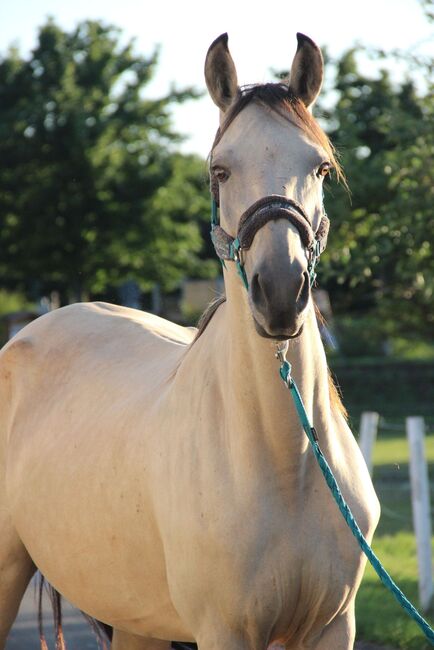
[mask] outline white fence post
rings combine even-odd
[[[363,412],[361,418],[360,422],[359,445],[369,471],[372,477],[372,466],[373,468],[372,455],[373,447],[377,434],[379,415],[377,412]]]
[[[424,419],[420,417],[407,417],[406,422],[407,435],[410,449],[410,474],[412,501],[413,520],[416,538],[419,575],[419,597],[421,608],[425,611],[429,608],[433,593],[431,540],[430,494],[429,490],[428,469],[425,456],[425,444],[424,440],[425,430]]]

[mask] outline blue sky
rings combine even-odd
[[[300,31],[308,35],[320,45],[326,45],[332,55],[336,56],[357,42],[387,50],[399,48],[421,53],[433,52],[433,30],[424,16],[418,0],[329,0],[325,1],[311,0],[251,0],[247,2],[224,0],[213,2],[206,0],[161,1],[134,0],[0,0],[0,51],[4,52],[12,42],[19,46],[22,52],[28,52],[35,44],[38,26],[51,14],[63,28],[72,29],[79,21],[89,18],[103,20],[121,27],[126,39],[135,38],[137,51],[148,55],[158,43],[161,47],[160,63],[154,80],[148,91],[149,97],[164,94],[172,81],[179,86],[192,85],[204,90],[203,61],[209,44],[222,32],[228,31],[231,51],[237,66],[240,84],[271,80],[270,69],[289,68],[296,46],[296,32]],[[217,110],[207,96],[200,100],[174,109],[174,120],[177,130],[190,136],[182,148],[186,151],[194,151],[206,156],[217,124]],[[400,71],[395,69],[395,75],[399,78]]]

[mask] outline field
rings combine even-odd
[[[418,598],[417,567],[416,546],[412,523],[411,500],[408,469],[408,449],[404,426],[404,419],[384,422],[386,426],[391,424],[394,430],[380,429],[374,452],[374,484],[382,506],[382,515],[374,540],[373,547],[388,572],[414,605],[419,609]],[[428,650],[431,646],[417,626],[408,616],[382,584],[373,569],[368,565],[356,604],[357,638],[389,645],[404,650]],[[426,450],[430,476],[434,476],[434,433],[428,433],[426,440]],[[433,628],[434,625],[434,608],[430,612],[423,614]],[[431,504],[434,504],[434,490],[431,482]]]
[[[418,578],[416,546],[413,528],[408,463],[408,446],[405,431],[405,417],[415,415],[423,416],[427,425],[426,450],[431,481],[431,513],[434,507],[434,363],[428,360],[364,359],[330,359],[331,368],[341,389],[344,402],[349,411],[351,427],[357,437],[361,411],[373,410],[381,414],[377,441],[374,450],[374,484],[382,506],[381,519],[374,538],[373,548],[386,569],[411,602],[419,609],[418,596]],[[357,638],[402,650],[427,650],[431,647],[418,627],[401,608],[393,596],[382,584],[372,568],[368,566],[356,603]],[[434,628],[434,607],[423,615]]]

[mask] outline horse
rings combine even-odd
[[[323,82],[323,57],[313,40],[300,33],[288,80],[240,88],[225,33],[212,43],[205,58],[205,79],[210,96],[219,109],[220,123],[210,157],[211,188],[220,213],[215,240],[217,249],[244,227],[244,246],[223,264],[225,295],[208,309],[196,332],[145,312],[104,303],[72,304],[42,316],[21,330],[0,352],[0,649],[4,646],[22,597],[37,568],[54,589],[91,617],[113,627],[112,650],[169,650],[171,639],[197,644],[200,650],[263,650],[277,642],[289,650],[351,650],[355,636],[354,601],[366,563],[327,489],[276,364],[275,342],[287,342],[287,357],[322,449],[365,536],[370,540],[379,519],[379,505],[368,472],[330,378],[311,292],[309,234],[317,235],[324,218],[322,179],[338,164],[333,147],[310,112]]]

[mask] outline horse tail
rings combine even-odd
[[[43,628],[43,596],[44,588],[48,595],[52,607],[55,638],[55,650],[67,650],[66,642],[64,637],[62,623],[62,606],[61,595],[53,586],[48,583],[43,575],[39,573],[38,598],[38,624],[41,650],[49,650]],[[84,617],[91,627],[97,639],[98,645],[103,650],[109,650],[106,641],[111,641],[112,637],[112,630],[111,626],[100,622],[83,612],[81,612]]]
[[[81,612],[84,617],[92,629],[97,640],[99,647],[103,650],[109,650],[106,641],[108,641],[111,643],[113,634],[113,628],[109,625],[101,622],[83,612]]]
[[[46,581],[44,576],[40,573],[38,589],[38,624],[41,650],[49,650],[43,628],[43,605],[42,603],[44,586],[49,597],[51,603],[53,614],[53,620],[55,636],[56,650],[66,650],[66,645],[63,633],[62,624],[62,609],[61,596],[58,591]]]

